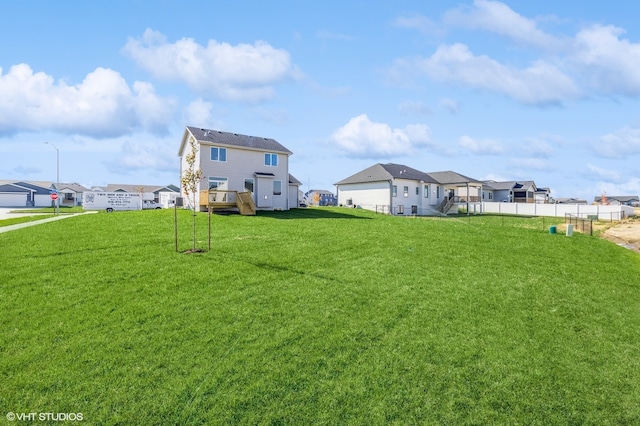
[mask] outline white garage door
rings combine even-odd
[[[40,194],[36,194],[35,197],[35,202],[34,206],[37,207],[51,207],[52,203],[52,201],[49,195]],[[61,199],[61,203],[62,205],[62,201]]]
[[[0,207],[25,207],[27,200],[27,194],[23,193],[0,193]]]

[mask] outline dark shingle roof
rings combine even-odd
[[[136,193],[141,191],[147,193],[153,193],[161,191],[166,192],[179,192],[179,188],[175,189],[176,187],[172,185],[165,186],[153,185],[145,185],[123,184],[108,184],[104,192],[123,192]]]
[[[186,126],[189,131],[198,141],[216,144],[227,145],[264,151],[283,152],[283,153],[292,154],[292,152],[275,140],[268,138],[244,135],[240,134],[200,128],[196,127]]]
[[[444,171],[440,172],[430,172],[429,175],[439,183],[442,184],[455,184],[470,183],[478,184],[483,183],[472,178],[462,175],[456,172],[450,171]]]
[[[484,185],[487,189],[500,190],[509,190],[513,189],[528,190],[536,187],[535,186],[534,181],[502,181],[498,182],[494,181],[484,181]]]
[[[336,185],[367,182],[386,181],[398,178],[421,181],[432,183],[438,183],[428,174],[404,165],[390,163],[384,164],[378,163],[334,184]]]
[[[293,176],[294,175],[289,174],[289,184],[291,184],[301,186],[302,184],[302,182],[301,182]]]
[[[622,203],[628,202],[639,201],[639,200],[638,196],[614,196],[606,195],[606,199],[618,201]],[[595,197],[594,202],[598,202],[602,201],[602,196],[597,196],[599,197]]]

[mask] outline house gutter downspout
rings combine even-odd
[[[389,182],[389,208],[390,210],[389,211],[390,215],[393,215],[393,207],[392,203],[393,195],[393,179],[390,179]]]

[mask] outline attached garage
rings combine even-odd
[[[27,206],[27,193],[18,193],[14,192],[6,193],[0,193],[0,207],[23,207]]]

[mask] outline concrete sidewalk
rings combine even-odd
[[[97,213],[97,211],[86,211],[88,212],[69,214],[59,215],[54,217],[22,223],[13,225],[5,226],[0,227],[0,233],[6,232],[31,226],[37,225],[45,223],[64,219],[81,215],[88,214]]]

